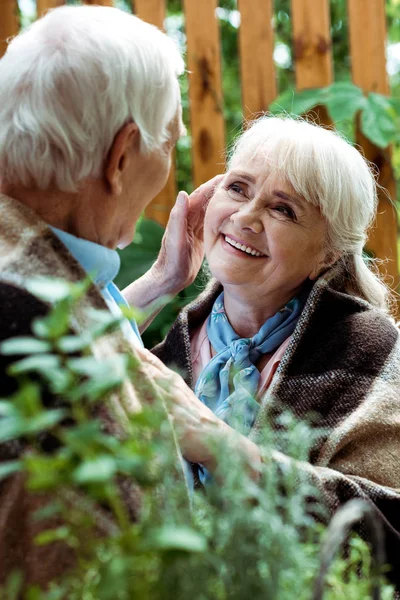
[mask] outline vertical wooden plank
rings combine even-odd
[[[352,78],[355,84],[361,87],[364,91],[385,94],[389,94],[389,85],[386,68],[385,48],[386,44],[386,28],[385,5],[384,0],[348,0],[348,8]]]
[[[37,18],[41,17],[49,10],[65,4],[65,0],[36,0],[37,14]]]
[[[274,38],[272,26],[272,19],[273,9],[272,0],[238,0],[238,5],[241,17],[239,33],[240,64],[242,92],[242,106],[245,119],[255,118],[259,112],[266,111],[277,95],[277,88],[273,56],[274,46]]]
[[[309,88],[329,86],[333,79],[333,74],[331,44],[329,2],[328,0],[292,0],[292,18],[294,53],[296,64],[296,86],[298,91]]]
[[[146,217],[154,220],[164,226],[167,224],[170,212],[175,202],[176,196],[175,167],[175,153],[173,153],[171,163],[171,168],[167,182],[163,189],[145,210]],[[134,9],[137,16],[143,20],[156,26],[162,30],[164,26],[164,21],[166,13],[165,0],[134,0]]]
[[[351,64],[353,82],[367,92],[374,92],[382,94],[389,94],[389,85],[386,68],[385,46],[386,42],[386,28],[385,5],[384,0],[348,0]],[[371,233],[367,246],[380,259],[390,259],[382,267],[382,275],[388,274],[387,283],[397,285],[399,280],[398,273],[397,246],[397,215],[394,205],[396,193],[395,179],[391,165],[391,155],[389,149],[383,150],[375,146],[358,132],[357,141],[363,147],[366,158],[376,164],[380,173],[378,182],[389,192],[391,202],[384,192],[379,191],[379,203],[376,223]]]
[[[114,6],[114,4],[113,0],[83,0],[83,3],[89,5],[93,5],[110,6]]]
[[[195,187],[224,171],[225,130],[224,126],[219,34],[219,28],[215,13],[217,5],[217,0],[183,0],[186,20],[187,52],[188,59],[191,126],[193,155],[193,172]]]
[[[0,59],[7,49],[7,39],[17,34],[19,29],[18,9],[17,0],[0,0]]]
[[[138,17],[145,21],[154,25],[161,29],[165,28],[164,27],[164,22],[166,11],[165,4],[166,0],[133,0],[133,4],[135,13]]]

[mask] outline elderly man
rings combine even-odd
[[[119,268],[119,257],[115,249],[131,243],[140,213],[164,186],[170,168],[171,152],[182,130],[180,95],[177,77],[183,72],[184,64],[173,42],[157,29],[117,9],[102,7],[58,7],[13,40],[0,63],[0,291],[0,339],[29,334],[32,320],[49,309],[26,289],[31,276],[43,275],[77,281],[93,273],[95,286],[85,301],[87,306],[120,311],[118,305],[127,301],[144,310],[157,298],[177,293],[194,279],[202,261],[202,223],[203,205],[212,189],[212,183],[201,188],[189,198],[181,192],[173,210],[158,260],[146,275],[126,289],[124,298],[113,282]],[[0,482],[0,584],[14,568],[23,568],[28,581],[43,585],[70,565],[71,555],[61,544],[39,549],[32,542],[38,528],[29,517],[44,500],[25,491],[23,477],[16,475]],[[99,344],[92,350],[98,357],[142,345],[136,323],[126,321],[122,332],[117,332],[107,346]],[[131,382],[127,382],[117,401],[122,411],[136,410],[142,401]],[[2,396],[12,391],[13,383],[4,374],[10,358],[1,357]],[[14,445],[3,444],[0,448],[0,461],[13,459],[23,451]],[[135,518],[137,490],[126,495],[127,507]],[[102,414],[105,430],[115,431],[115,416]]]

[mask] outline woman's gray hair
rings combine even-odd
[[[256,155],[265,158],[266,168],[275,170],[290,183],[298,194],[314,205],[318,206],[328,225],[328,230],[326,243],[327,256],[340,256],[346,265],[352,258],[355,281],[351,282],[352,291],[357,290],[359,295],[376,307],[388,310],[388,289],[380,279],[368,266],[363,257],[363,250],[367,237],[367,232],[375,217],[377,205],[377,186],[372,168],[363,156],[337,132],[329,130],[300,118],[264,116],[254,122],[236,141],[231,152],[230,163],[249,160]]]
[[[95,6],[64,6],[52,10],[11,41],[5,55],[0,61],[0,174],[8,182],[43,189],[53,186],[64,191],[77,192],[79,182],[86,178],[100,176],[103,162],[119,129],[132,120],[138,125],[141,136],[141,151],[146,152],[160,148],[170,137],[168,126],[177,113],[180,102],[180,92],[177,77],[184,71],[184,63],[175,43],[159,30],[134,16],[116,8]]]

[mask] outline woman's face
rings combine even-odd
[[[307,278],[315,279],[324,264],[325,251],[324,244],[326,224],[318,208],[298,196],[290,184],[273,172],[269,172],[262,157],[249,160],[235,160],[211,200],[206,212],[204,232],[206,256],[212,273],[226,288],[233,287],[256,301],[270,295],[283,304],[295,295]]]

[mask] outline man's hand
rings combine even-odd
[[[150,270],[123,290],[123,294],[127,302],[145,312],[153,302],[165,296],[174,296],[193,282],[201,266],[204,257],[203,238],[203,230],[205,210],[207,205],[213,194],[216,187],[224,177],[220,175],[215,177],[198,188],[189,196],[184,192],[180,192],[175,205],[171,212],[170,217],[163,238],[160,252],[156,261]],[[140,326],[140,331],[143,332],[162,307],[158,302],[157,307]]]

